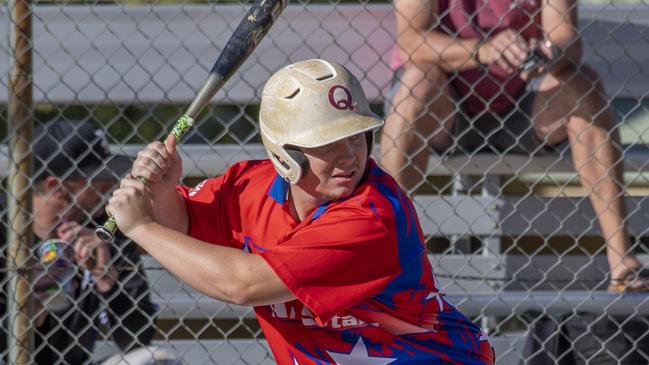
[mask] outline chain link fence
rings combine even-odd
[[[493,44],[465,44],[459,48],[432,38],[416,39],[415,30],[441,32],[454,42],[476,24],[489,21],[487,3],[478,2],[473,12],[447,10],[442,17],[419,21],[424,8],[409,11],[402,0],[394,4],[359,2],[298,2],[290,4],[259,47],[202,113],[181,147],[184,182],[193,186],[205,177],[219,175],[234,161],[265,157],[256,120],[263,82],[282,65],[308,58],[323,58],[344,64],[360,78],[375,111],[388,119],[374,154],[413,194],[436,273],[449,300],[484,328],[496,349],[499,364],[514,364],[544,357],[550,363],[577,363],[600,360],[610,363],[649,363],[648,302],[644,293],[617,293],[610,278],[621,278],[628,267],[647,262],[647,170],[649,118],[646,89],[649,84],[649,6],[643,3],[573,3],[565,12],[553,1],[544,3],[514,1],[499,21],[519,23],[524,19],[539,20],[544,7],[557,7],[556,29],[578,8],[575,34],[581,35],[582,62],[556,72],[557,83],[529,82],[522,98],[502,99],[498,93],[526,86],[502,71],[516,62]],[[107,132],[92,132],[86,142],[95,158],[103,162],[108,152],[134,156],[144,143],[163,138],[199,89],[218,54],[250,4],[239,3],[110,3],[36,2],[33,8],[33,88],[34,146],[47,137],[57,146],[69,145],[85,133],[81,126],[90,121]],[[76,298],[69,303],[36,282],[29,288],[48,305],[37,305],[30,322],[37,328],[35,362],[77,364],[153,343],[145,352],[168,356],[169,351],[189,364],[270,364],[274,362],[251,309],[217,302],[181,283],[133,245],[123,240],[109,248],[109,262],[117,271],[117,285],[104,292],[92,266],[81,266],[71,257],[72,271],[57,269],[51,278]],[[74,241],[86,234],[70,221],[92,229],[101,217],[112,184],[89,182],[98,172],[85,170],[85,179],[73,179],[75,169],[88,161],[61,147],[68,160],[59,183],[37,177],[55,161],[53,150],[32,153],[37,165],[31,186],[34,194],[35,272],[42,272],[49,251],[65,256],[52,238]],[[9,71],[12,64],[10,3],[0,5],[0,140],[0,173],[2,196],[8,195],[8,129]],[[60,205],[51,217],[41,203],[49,191]],[[71,121],[71,129],[54,131],[42,127],[55,120]],[[489,118],[488,106],[499,102],[506,105]],[[418,64],[421,49],[437,61]],[[0,198],[0,217],[8,216],[7,205]],[[467,27],[452,28],[463,13]],[[398,34],[402,52],[394,53]],[[4,218],[0,234],[11,227]],[[494,39],[498,33],[474,35]],[[6,252],[8,235],[0,235]],[[520,36],[539,35],[527,29]],[[4,288],[10,275],[2,274]],[[404,64],[399,78],[392,76]],[[475,71],[488,66],[490,73]],[[624,164],[625,174],[615,173]]]

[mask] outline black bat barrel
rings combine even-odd
[[[279,16],[288,3],[288,0],[258,0],[239,24],[227,42],[211,70],[208,81],[199,92],[185,114],[194,119],[202,109],[213,97],[255,49]]]

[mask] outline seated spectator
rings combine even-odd
[[[589,196],[607,244],[606,251],[610,272],[609,290],[615,292],[649,290],[649,274],[629,249],[629,239],[625,225],[625,209],[621,184],[623,180],[619,136],[601,84],[596,73],[581,63],[581,44],[576,24],[578,3],[569,0],[529,1],[505,1],[395,0],[398,39],[394,60],[394,91],[381,141],[381,164],[403,187],[411,192],[425,181],[427,162],[431,152],[443,154],[452,151],[467,153],[483,150],[539,155],[555,149],[567,139],[574,165]]]
[[[110,154],[104,131],[90,123],[73,123],[62,119],[35,128],[32,148],[34,160],[33,205],[33,227],[36,243],[34,251],[38,265],[34,277],[33,289],[37,298],[35,314],[31,321],[35,327],[35,350],[32,361],[37,364],[85,364],[90,360],[101,328],[106,328],[110,337],[125,353],[132,350],[148,349],[148,356],[130,364],[156,364],[156,357],[163,360],[171,358],[167,350],[148,347],[154,334],[154,322],[157,309],[149,295],[150,290],[141,262],[138,247],[122,236],[114,245],[107,245],[96,237],[92,228],[104,219],[103,198],[115,185],[118,177],[126,173],[132,164],[129,158]],[[0,241],[6,246],[8,231],[4,194],[0,200]],[[0,333],[0,347],[6,355],[7,333],[3,329]],[[0,297],[0,311],[6,312],[5,290]],[[133,359],[128,353],[123,357],[125,361]]]

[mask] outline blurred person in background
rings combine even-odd
[[[111,246],[98,239],[93,230],[96,223],[104,220],[103,197],[112,190],[118,178],[127,172],[132,163],[128,157],[110,154],[104,130],[89,122],[76,123],[64,120],[57,120],[35,128],[32,148],[34,161],[33,204],[33,227],[36,243],[33,251],[37,265],[34,271],[32,288],[36,298],[33,322],[35,329],[35,348],[33,359],[36,364],[85,364],[91,362],[95,344],[103,328],[124,354],[118,354],[103,363],[108,364],[172,364],[175,357],[165,349],[149,347],[155,330],[154,323],[157,309],[149,295],[150,290],[137,246],[122,236]],[[3,193],[0,200],[0,242],[7,247],[7,211]],[[0,348],[6,357],[7,332],[4,325],[0,335]],[[0,310],[6,315],[5,291],[0,297]]]
[[[577,26],[577,2],[569,0],[496,0],[476,1],[438,0],[396,0],[397,46],[393,55],[393,94],[386,106],[387,117],[381,140],[381,165],[394,176],[401,186],[411,192],[426,181],[429,154],[489,152],[538,155],[563,149],[567,139],[573,162],[597,216],[606,245],[609,273],[608,291],[617,293],[649,290],[649,274],[630,250],[630,242],[625,223],[626,210],[621,186],[623,182],[619,135],[601,83],[596,73],[580,61],[582,48]]]

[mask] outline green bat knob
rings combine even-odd
[[[112,216],[107,219],[103,225],[96,228],[95,233],[101,240],[108,243],[112,243],[115,239],[115,233],[118,229],[116,219]],[[136,177],[136,180],[146,186],[149,182],[147,178],[141,177]]]
[[[100,226],[95,229],[95,233],[102,241],[110,243],[115,240],[115,233],[117,229],[117,225],[116,221],[114,217],[109,217],[102,226]]]

